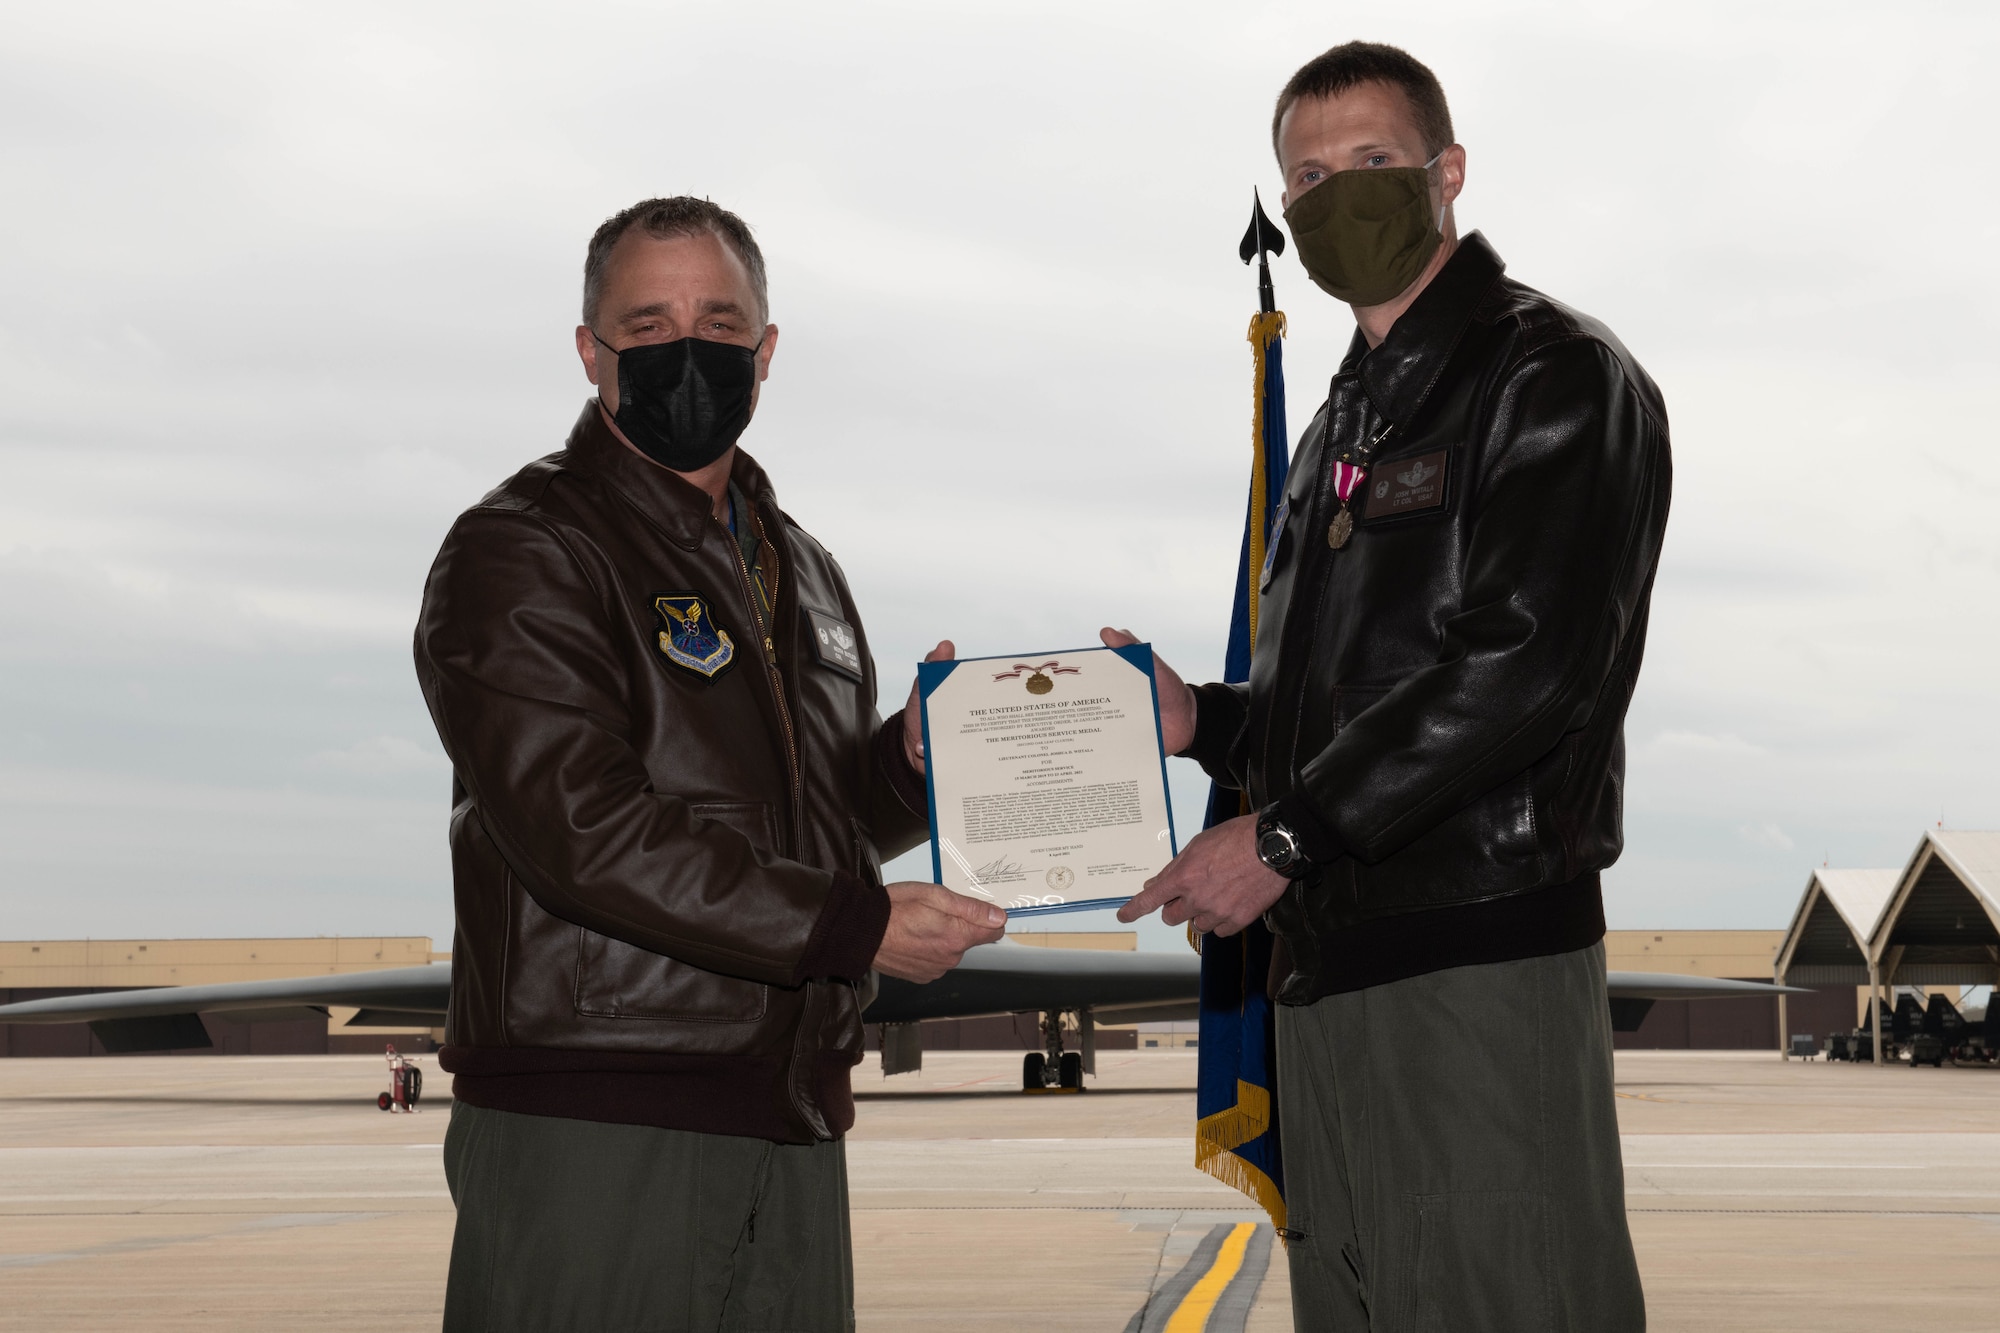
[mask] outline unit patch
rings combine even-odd
[[[735,647],[730,636],[713,620],[708,599],[696,593],[674,593],[657,596],[654,605],[666,626],[658,634],[658,648],[671,663],[712,680],[734,661]]]
[[[858,638],[851,626],[832,616],[806,607],[805,612],[818,658],[822,664],[852,675],[858,680],[865,679]]]
[[[1371,521],[1411,514],[1442,507],[1445,502],[1445,487],[1448,471],[1449,451],[1442,450],[1420,456],[1381,463],[1374,468],[1366,486],[1365,519]]]

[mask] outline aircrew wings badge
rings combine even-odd
[[[733,662],[736,650],[731,637],[714,622],[706,599],[695,593],[676,593],[657,596],[654,605],[666,626],[658,634],[658,648],[671,663],[712,680]]]

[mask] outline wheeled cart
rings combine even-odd
[[[379,1094],[375,1104],[384,1112],[416,1113],[422,1085],[422,1070],[412,1059],[402,1056],[392,1044],[387,1046],[385,1056],[389,1069],[391,1085],[389,1089]]]

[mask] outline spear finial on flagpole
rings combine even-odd
[[[1269,254],[1284,254],[1285,240],[1282,231],[1273,224],[1262,208],[1258,193],[1253,186],[1253,217],[1239,247],[1240,258],[1247,266],[1254,258],[1258,261],[1260,312],[1267,313],[1275,312],[1275,301],[1268,261]]]

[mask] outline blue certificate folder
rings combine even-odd
[[[921,722],[926,761],[926,786],[932,832],[933,882],[944,884],[943,861],[937,806],[937,752],[932,743],[930,700],[934,692],[958,670],[968,668],[985,669],[998,662],[1030,672],[1039,670],[1030,663],[1047,663],[1047,659],[1075,659],[1097,654],[1115,654],[1144,674],[1151,688],[1154,731],[1160,754],[1160,784],[1165,806],[1170,856],[1178,854],[1177,836],[1173,824],[1171,798],[1167,788],[1163,737],[1160,731],[1158,688],[1153,666],[1153,650],[1148,642],[1114,648],[1099,645],[1065,652],[1023,654],[919,663],[917,676],[922,710]],[[1129,895],[1054,902],[1006,908],[1010,919],[1061,914],[1117,907],[1130,899]]]

